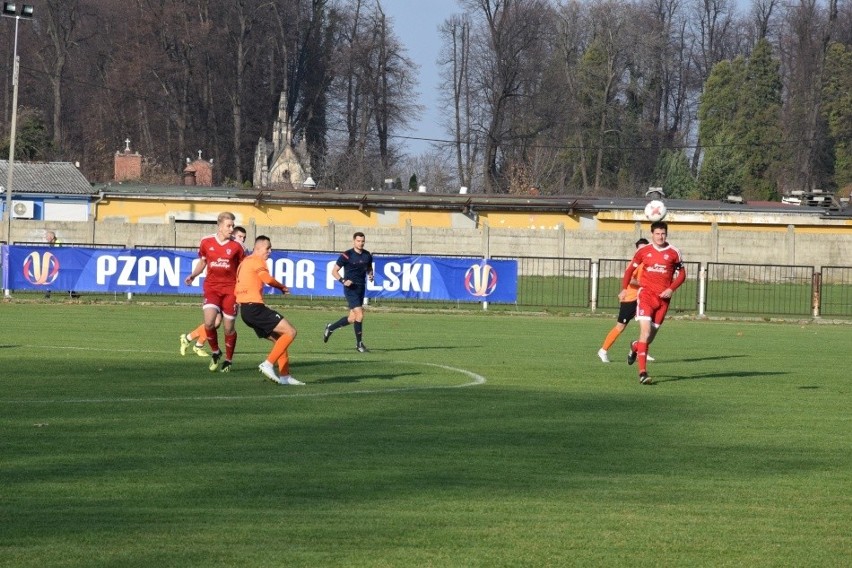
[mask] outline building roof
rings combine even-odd
[[[208,201],[212,199],[250,201],[256,204],[306,205],[328,207],[358,207],[363,209],[402,208],[471,211],[522,211],[584,213],[595,214],[605,211],[616,212],[620,211],[629,212],[641,211],[649,199],[644,197],[627,198],[580,196],[530,196],[495,194],[424,193],[394,190],[342,191],[323,189],[288,189],[213,187],[147,184],[142,182],[113,182],[97,187],[103,194],[138,199],[165,198]],[[780,202],[742,202],[673,199],[666,198],[665,202],[669,210],[685,213],[782,213],[816,215],[845,218],[852,217],[852,206],[848,205],[841,209],[788,204]]]
[[[92,195],[97,193],[97,189],[92,186],[74,164],[67,162],[53,162],[45,163],[16,161],[14,165],[12,190],[14,195],[21,194],[64,195]],[[8,160],[0,160],[0,183],[5,187],[8,171]]]

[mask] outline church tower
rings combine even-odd
[[[300,188],[305,181],[311,174],[310,162],[305,143],[303,138],[294,146],[291,120],[287,110],[288,101],[285,89],[280,96],[278,108],[278,115],[273,125],[271,143],[261,137],[256,148],[253,181],[254,187],[259,188],[281,187],[290,188]]]

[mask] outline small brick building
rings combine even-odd
[[[207,161],[201,158],[201,151],[198,151],[199,156],[196,160],[192,161],[187,160],[187,165],[184,169],[183,174],[183,185],[190,186],[198,186],[213,187],[213,167],[212,160]]]
[[[114,181],[137,181],[141,179],[142,175],[142,156],[137,152],[131,152],[130,147],[130,139],[125,139],[126,147],[123,152],[117,151],[115,155],[114,166]]]

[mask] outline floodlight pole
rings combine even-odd
[[[17,53],[19,21],[24,17],[31,18],[33,6],[24,5],[23,10],[24,16],[18,14],[14,3],[4,2],[2,16],[15,19],[15,27],[13,61],[13,95],[10,134],[10,144],[6,188],[6,201],[5,214],[7,218],[7,243],[11,244],[12,197],[14,156],[16,137],[16,130],[18,99],[19,65],[19,57]]]

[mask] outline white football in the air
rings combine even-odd
[[[667,211],[666,205],[661,200],[652,200],[646,204],[644,212],[647,219],[653,222],[659,221],[666,217]]]

